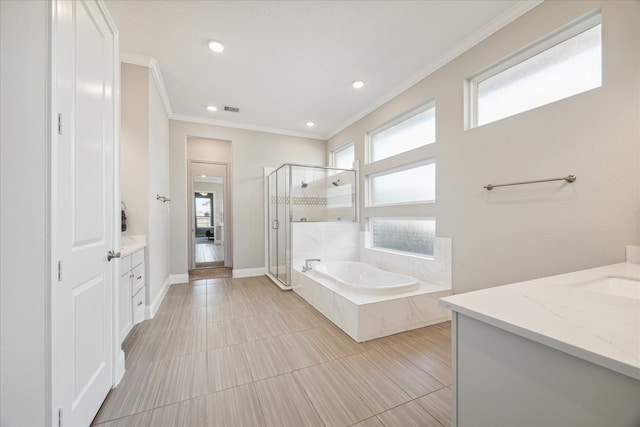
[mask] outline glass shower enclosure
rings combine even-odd
[[[356,170],[289,164],[284,164],[269,175],[267,187],[268,217],[268,276],[283,288],[291,287],[292,269],[292,245],[293,223],[300,222],[356,221]]]

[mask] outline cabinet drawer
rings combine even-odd
[[[131,255],[132,260],[131,261],[131,267],[135,267],[144,262],[144,249],[142,249],[135,252]]]
[[[129,274],[130,273],[131,265],[131,257],[132,256],[128,255],[127,256],[120,258],[120,275],[121,277]]]
[[[144,287],[145,283],[145,271],[144,264],[135,267],[132,271],[131,292],[132,295],[135,295],[138,291]]]
[[[132,300],[133,316],[133,323],[135,324],[140,322],[144,320],[144,313],[145,303],[144,305],[145,297],[145,292],[143,287],[134,295]]]

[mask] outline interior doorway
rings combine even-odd
[[[228,219],[229,218],[228,209],[229,188],[228,183],[228,164],[191,160],[189,164],[189,184],[190,206],[188,218],[190,234],[190,270],[226,267],[231,267]]]

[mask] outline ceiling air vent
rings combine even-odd
[[[223,106],[223,110],[226,111],[237,113],[239,113],[239,111],[240,109],[236,107],[226,106],[227,105]]]

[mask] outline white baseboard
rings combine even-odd
[[[189,276],[188,272],[183,274],[171,274],[170,277],[170,283],[173,284],[177,284],[188,283],[189,281]]]
[[[155,315],[167,292],[171,283],[171,274],[165,281],[160,291],[154,300],[151,305],[147,306],[145,309],[145,319],[152,319]]]
[[[261,268],[239,269],[233,269],[233,275],[232,273],[233,278],[241,278],[248,277],[263,276],[265,273],[265,269],[266,268],[262,267]]]
[[[125,354],[123,350],[120,350],[118,354],[116,365],[115,381],[113,387],[116,387],[120,382],[125,372]]]

